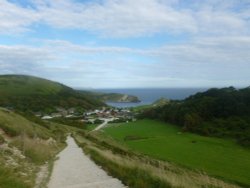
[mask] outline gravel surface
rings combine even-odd
[[[47,188],[124,188],[125,186],[117,179],[110,176],[102,169],[98,166],[86,156],[83,152],[81,148],[79,148],[72,137],[68,137],[67,142],[68,146],[58,155],[59,159],[55,162],[53,170],[50,181]]]

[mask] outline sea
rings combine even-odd
[[[197,93],[198,92],[202,92],[207,90],[209,88],[156,88],[145,88],[143,89],[95,89],[94,91],[106,93],[119,93],[137,96],[140,100],[142,102],[137,103],[111,102],[107,102],[108,105],[119,108],[125,108],[151,104],[157,100],[161,98],[165,98],[173,100],[181,100],[186,98]]]

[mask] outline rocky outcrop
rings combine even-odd
[[[125,94],[112,93],[110,94],[103,94],[101,97],[102,100],[106,102],[126,102],[124,103],[129,102],[133,102],[135,103],[140,102],[139,98],[136,96],[129,95]]]

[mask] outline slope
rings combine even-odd
[[[101,92],[89,91],[80,90],[78,91],[85,95],[89,95],[95,97],[95,98],[104,102],[122,102],[126,103],[127,102],[131,102],[135,103],[140,102],[140,99],[136,96],[126,94],[116,93],[105,93]]]
[[[6,109],[0,108],[0,135],[1,139],[0,146],[0,188],[25,187],[34,187],[36,183],[36,177],[37,173],[42,165],[46,165],[48,169],[48,162],[52,160],[55,156],[65,145],[64,141],[65,141],[67,132],[67,128],[61,125],[49,123],[45,126],[40,125],[30,121],[23,117],[13,112]],[[41,183],[48,178],[44,176],[44,180],[40,181]]]
[[[57,107],[61,107],[68,108],[75,107],[83,109],[96,108],[94,107],[104,106],[105,104],[97,99],[89,95],[85,95],[71,88],[59,83],[44,79],[31,76],[19,75],[2,75],[0,78],[0,106],[12,108],[17,109],[23,111],[36,111],[45,110],[50,111]]]
[[[208,136],[227,137],[235,138],[241,144],[246,146],[250,146],[250,88],[240,89],[236,89],[232,87],[217,89],[209,89],[208,91],[196,94],[187,98],[187,99],[180,101],[172,101],[163,107],[147,109],[140,115],[143,117],[159,119],[172,123],[176,124],[181,126],[183,131],[189,131],[198,133],[204,135]]]

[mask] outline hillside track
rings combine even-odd
[[[77,145],[72,137],[67,137],[67,147],[58,155],[59,159],[55,162],[50,181],[47,188],[59,188],[57,187],[64,188],[124,188],[125,186],[117,179],[110,176],[102,169],[98,166],[87,156],[83,152],[81,148],[77,146]]]

